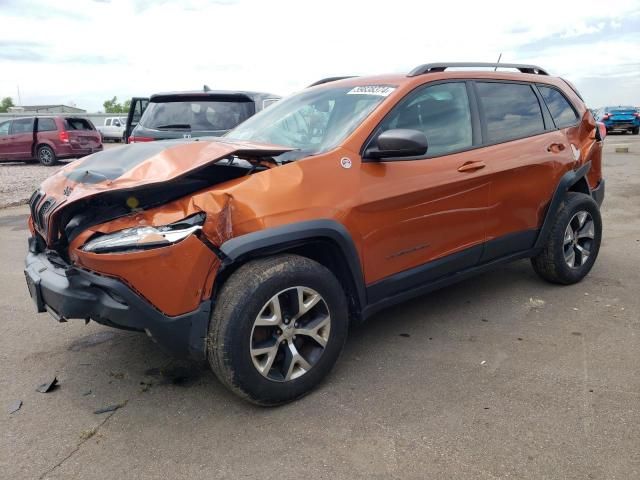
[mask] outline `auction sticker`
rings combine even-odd
[[[394,91],[396,87],[389,86],[385,85],[367,85],[365,86],[357,86],[350,90],[347,94],[373,95],[379,96],[386,97]]]

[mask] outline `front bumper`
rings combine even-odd
[[[202,302],[195,311],[174,317],[163,314],[121,281],[86,270],[62,264],[58,257],[53,264],[45,253],[35,253],[31,247],[26,259],[24,271],[30,295],[34,301],[38,312],[48,312],[59,321],[70,319],[90,319],[107,326],[132,330],[144,331],[162,347],[175,356],[203,361],[206,357],[206,339],[211,308],[211,301]]]

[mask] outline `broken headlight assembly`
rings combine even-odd
[[[162,226],[142,226],[129,228],[114,232],[93,237],[82,247],[82,251],[94,253],[109,253],[129,251],[136,251],[167,246],[177,243],[194,233],[201,230],[206,216],[202,212],[174,223]]]

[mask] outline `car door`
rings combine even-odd
[[[133,97],[131,100],[130,107],[127,118],[127,121],[124,133],[124,139],[125,143],[128,143],[128,139],[131,133],[140,120],[149,103],[149,98],[145,97]]]
[[[9,134],[11,123],[10,119],[9,121],[0,122],[0,160],[9,160]]]
[[[561,175],[561,166],[571,161],[571,148],[564,133],[556,129],[534,85],[526,83],[495,81],[477,81],[475,84],[482,126],[483,142],[487,145],[483,150],[483,155],[491,181],[487,229],[487,242],[482,261],[487,261],[531,248],[535,242],[549,202]]]
[[[387,130],[402,128],[425,132],[429,145],[426,155],[420,158],[371,161],[364,157],[361,168],[361,200],[354,212],[363,241],[362,249],[369,301],[373,302],[476,264],[480,257],[485,236],[489,191],[489,183],[480,152],[472,149],[478,144],[477,111],[470,99],[470,82],[454,81],[427,85],[414,90],[396,105],[383,120],[363,149],[375,144],[377,135]]]
[[[23,160],[32,158],[34,135],[34,120],[33,116],[28,118],[21,118],[13,120],[10,129],[10,150],[9,155],[12,160]]]

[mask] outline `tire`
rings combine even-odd
[[[40,163],[45,166],[52,166],[57,163],[57,159],[55,153],[52,148],[46,145],[42,145],[37,148],[37,158]]]
[[[634,135],[638,135],[640,131],[640,127],[634,127],[631,131],[632,134]]]
[[[338,280],[327,268],[308,258],[286,254],[250,261],[231,275],[221,289],[210,322],[207,346],[210,366],[221,382],[233,392],[252,403],[264,406],[274,406],[292,401],[308,393],[322,381],[335,365],[346,340],[348,328],[348,312],[346,298]],[[296,316],[296,309],[300,306],[298,298],[302,298],[303,304],[309,304],[317,299],[313,294],[318,294],[321,298],[302,315]],[[314,328],[316,336],[325,346],[302,331],[312,332]],[[280,305],[281,315],[276,315],[276,304]],[[261,348],[270,352],[260,355]],[[285,325],[288,316],[292,319]],[[304,295],[298,297],[300,290]]]
[[[579,282],[587,275],[595,263],[600,247],[602,232],[602,221],[598,205],[589,195],[575,192],[568,192],[565,199],[558,209],[552,228],[542,252],[531,259],[532,265],[538,275],[549,282],[567,285]],[[585,252],[589,252],[585,259]]]

